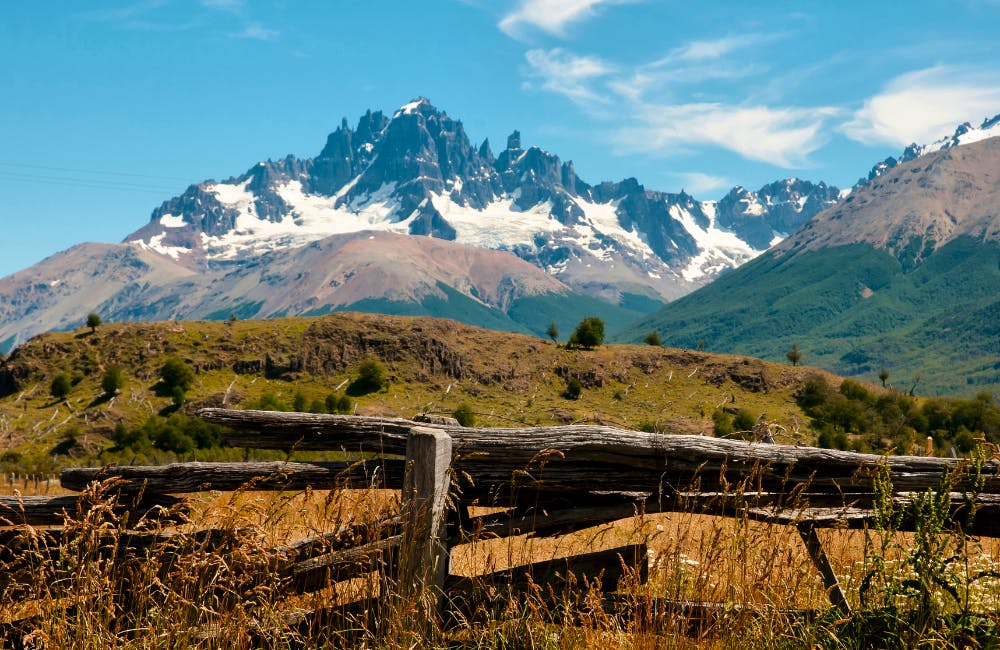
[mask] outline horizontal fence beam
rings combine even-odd
[[[380,460],[328,462],[197,462],[177,463],[159,466],[111,466],[103,468],[66,468],[60,475],[61,486],[67,489],[82,491],[93,482],[115,478],[120,480],[113,488],[128,493],[187,493],[214,490],[224,491],[247,490],[271,490],[328,489],[336,487],[384,487],[398,490],[402,484],[404,460],[380,459]]]
[[[36,496],[0,496],[0,526],[16,526],[20,525],[41,526],[62,525],[67,518],[78,520],[82,519],[94,504],[92,500],[84,496],[69,495],[56,497]],[[145,496],[137,502],[116,502],[109,514],[117,518],[128,517],[131,524],[142,518],[170,521],[175,520],[181,515],[184,508],[182,499],[164,495]]]
[[[231,445],[259,448],[344,450],[404,454],[407,434],[414,426],[435,427],[447,432],[455,441],[456,467],[470,474],[474,480],[506,474],[519,468],[536,468],[544,481],[571,487],[592,487],[595,465],[600,468],[601,484],[611,483],[608,489],[658,491],[664,483],[679,489],[698,479],[703,490],[738,482],[749,475],[762,488],[808,484],[812,490],[873,489],[877,468],[887,464],[895,491],[910,491],[937,487],[946,470],[954,475],[954,490],[974,487],[977,478],[967,475],[972,463],[964,459],[906,456],[886,456],[808,447],[756,443],[691,435],[667,435],[599,426],[563,426],[524,428],[470,428],[419,423],[404,419],[203,408],[198,415],[205,420],[238,430],[225,436]],[[985,463],[983,493],[1000,493],[999,462],[993,459]]]

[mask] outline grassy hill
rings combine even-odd
[[[622,340],[638,340],[655,327],[667,344],[693,347],[702,341],[706,349],[732,352],[780,361],[795,342],[804,353],[804,361],[843,375],[874,381],[882,368],[889,370],[891,383],[908,390],[914,383],[923,394],[974,394],[984,390],[996,394],[1000,375],[1000,244],[959,237],[940,247],[916,266],[906,264],[889,253],[864,243],[777,255],[769,252],[708,286],[669,305],[623,333]]]
[[[338,313],[319,317],[218,322],[106,323],[94,332],[50,333],[35,338],[15,350],[0,368],[0,434],[4,439],[2,463],[7,470],[42,471],[66,464],[89,462],[109,446],[119,424],[138,429],[153,415],[169,416],[177,408],[158,384],[162,367],[168,358],[177,357],[194,370],[194,380],[178,412],[190,414],[204,406],[322,409],[330,396],[341,399],[363,362],[377,359],[385,368],[389,386],[379,391],[351,397],[351,412],[409,417],[422,411],[451,414],[461,404],[469,406],[479,424],[501,426],[588,422],[680,432],[712,432],[714,412],[726,408],[731,416],[741,410],[755,417],[763,413],[789,430],[788,441],[812,442],[816,439],[793,396],[813,370],[740,357],[647,346],[611,345],[592,350],[573,350],[536,337],[484,330],[441,319]],[[108,397],[100,387],[104,373],[112,365],[121,368],[125,385],[115,397]],[[73,387],[65,400],[54,399],[49,387],[58,373],[69,375]],[[122,462],[161,461],[188,455],[157,452],[152,456],[105,456],[101,459]],[[564,396],[569,379],[579,379],[583,393],[575,401]],[[200,450],[203,454],[224,454],[226,450]]]

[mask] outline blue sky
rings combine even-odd
[[[152,209],[193,182],[238,175],[259,160],[292,154],[313,157],[345,115],[352,124],[368,108],[390,111],[421,94],[463,122],[474,142],[489,137],[496,151],[512,129],[519,129],[525,145],[538,145],[574,162],[578,174],[590,183],[633,176],[649,188],[717,199],[735,183],[754,188],[789,175],[848,187],[878,160],[897,154],[907,143],[937,140],[963,121],[979,122],[1000,112],[1000,1],[919,2],[680,2],[672,0],[341,0],[145,0],[56,2],[7,4],[0,19],[0,251],[0,277],[82,241],[119,241],[146,222]]]

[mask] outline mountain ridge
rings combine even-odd
[[[703,288],[668,305],[622,333],[621,339],[635,341],[655,327],[667,344],[689,347],[702,341],[706,349],[781,360],[795,342],[808,362],[839,374],[871,380],[884,368],[897,378],[933,394],[974,393],[1000,384],[1000,235],[1000,136],[954,147],[943,147],[892,168],[833,207],[816,215],[797,232],[762,255]]]

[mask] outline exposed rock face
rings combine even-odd
[[[718,225],[731,229],[756,249],[767,249],[777,237],[787,236],[795,231],[813,215],[837,202],[839,190],[822,182],[817,184],[797,179],[772,182],[753,193],[741,187],[734,188],[717,204]]]

